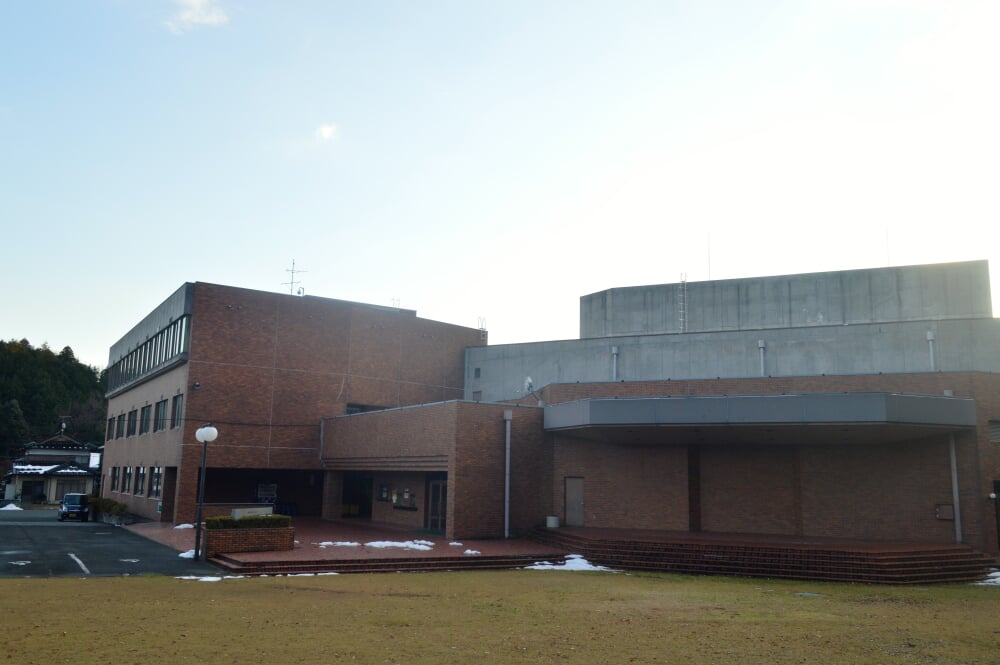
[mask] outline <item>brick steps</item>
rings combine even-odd
[[[332,572],[345,574],[350,573],[417,572],[498,569],[510,569],[532,565],[545,556],[527,555],[439,557],[333,560],[245,562],[223,555],[218,555],[209,561],[228,569],[232,575],[284,575]]]
[[[593,563],[624,569],[687,573],[889,584],[910,584],[972,581],[984,579],[996,561],[988,556],[963,545],[932,547],[914,546],[910,548],[893,547],[880,550],[875,547],[860,548],[848,546],[759,543],[736,543],[703,541],[649,542],[637,540],[615,540],[581,537],[562,531],[538,527],[532,535],[539,542],[583,555]]]

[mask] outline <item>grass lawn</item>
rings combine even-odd
[[[0,580],[0,661],[21,665],[179,663],[369,663],[408,664],[431,663],[865,663],[1000,663],[1000,587],[967,585],[892,587],[652,574],[521,570],[517,571],[252,578],[207,582],[158,577]]]

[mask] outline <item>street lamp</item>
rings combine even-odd
[[[218,435],[218,431],[211,423],[207,423],[198,429],[195,434],[197,440],[201,443],[203,448],[201,461],[198,498],[196,524],[194,558],[196,560],[202,559],[201,542],[201,535],[204,495],[207,455],[207,444],[215,440]]]

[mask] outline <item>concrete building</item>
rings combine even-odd
[[[417,319],[414,313],[325,299],[262,293],[203,284],[185,285],[112,349],[115,379],[111,386],[105,491],[147,516],[162,502],[162,519],[187,520],[193,513],[200,449],[193,432],[203,421],[215,422],[221,434],[209,451],[206,499],[220,510],[238,502],[273,501],[289,511],[437,531],[452,539],[522,535],[546,523],[598,528],[772,537],[961,543],[997,554],[998,517],[993,492],[1000,492],[1000,324],[992,315],[987,263],[971,262],[612,289],[581,298],[580,339],[488,346],[483,331]],[[119,474],[161,468],[158,495],[138,494]]]

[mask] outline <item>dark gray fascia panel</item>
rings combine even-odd
[[[817,424],[900,424],[972,427],[976,426],[976,408],[974,399],[965,398],[883,393],[818,393],[814,394],[711,396],[618,399],[598,398],[545,406],[544,425],[546,430],[574,429],[583,427],[683,425]]]

